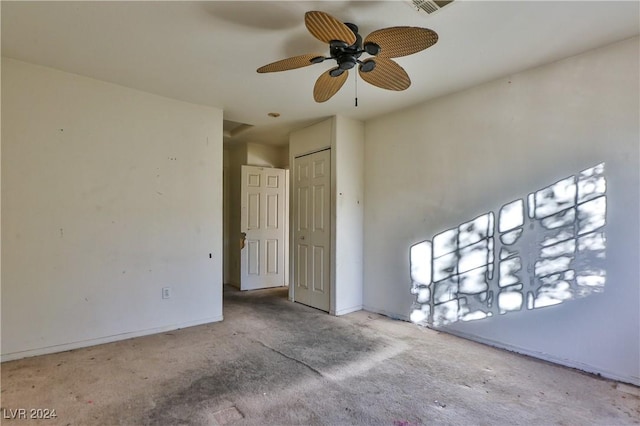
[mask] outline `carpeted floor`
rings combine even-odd
[[[226,287],[224,295],[224,321],[196,327],[77,350],[2,363],[2,425],[146,425],[293,425],[498,425],[517,424],[526,425],[619,425],[640,423],[640,400],[637,388],[493,348],[363,311],[338,318],[287,300],[287,288],[243,292]],[[54,420],[20,419],[20,409],[26,409],[26,417],[45,414],[30,409],[56,410]]]

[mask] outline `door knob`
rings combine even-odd
[[[246,233],[244,232],[241,233],[240,244],[240,248],[241,250],[245,247]]]
[[[300,236],[299,239],[301,240],[305,240],[305,237],[304,236]]]

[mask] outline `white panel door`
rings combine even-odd
[[[293,232],[294,252],[293,279],[295,283],[294,292],[294,301],[301,303],[326,311],[330,309],[330,252],[331,242],[330,219],[330,150],[326,150],[294,159],[294,182],[293,201],[294,215]]]
[[[241,250],[241,290],[248,290],[281,286],[285,285],[284,263],[285,213],[285,170],[281,169],[247,166],[242,166],[241,193],[241,230],[244,235],[244,243]]]

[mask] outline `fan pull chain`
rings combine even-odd
[[[355,78],[355,107],[358,107],[357,87],[358,79],[358,74],[357,69],[355,73],[354,72]]]

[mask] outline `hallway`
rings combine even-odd
[[[2,364],[2,392],[3,424],[122,425],[147,424],[237,425],[314,424],[344,425],[353,424],[406,426],[424,424],[515,424],[538,425],[557,424],[606,425],[639,424],[640,416],[638,388],[594,377],[575,371],[363,311],[336,318],[314,309],[287,301],[287,288],[242,292],[226,287],[224,293],[224,321],[140,338]],[[8,419],[20,409],[55,409],[57,417],[50,421]]]

